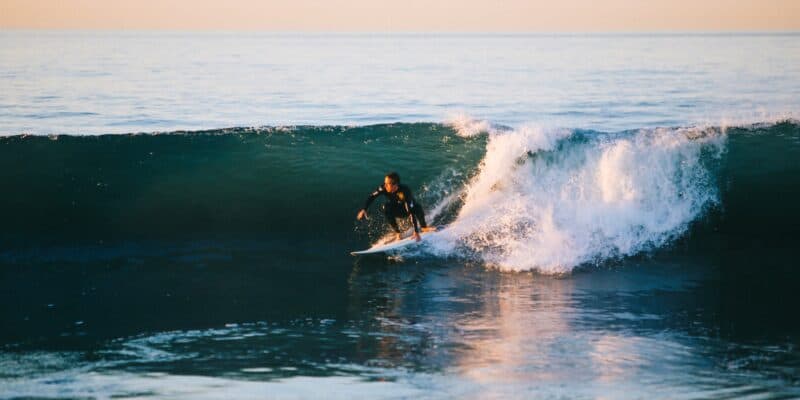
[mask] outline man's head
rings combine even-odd
[[[395,172],[390,172],[385,176],[384,183],[384,187],[389,193],[393,193],[397,191],[399,187],[400,179],[399,175]]]

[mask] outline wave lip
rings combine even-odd
[[[467,124],[463,130],[470,133],[483,129],[489,136],[485,155],[476,174],[466,186],[463,205],[454,222],[433,241],[430,249],[437,254],[472,254],[490,265],[506,270],[534,270],[544,273],[567,273],[579,265],[637,253],[664,245],[685,232],[689,224],[719,200],[703,155],[710,152],[716,159],[722,154],[725,144],[725,132],[715,128],[666,128],[611,134],[539,128],[532,125],[510,130],[487,129],[486,125]]]

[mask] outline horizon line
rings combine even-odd
[[[295,35],[310,34],[359,35],[485,35],[512,36],[539,35],[547,36],[552,35],[558,36],[585,35],[735,35],[739,34],[766,35],[787,35],[800,34],[800,30],[683,30],[623,30],[549,31],[449,31],[400,30],[384,31],[362,30],[281,30],[259,29],[172,29],[150,28],[14,28],[0,27],[0,32],[60,33],[95,33],[104,32],[127,33],[223,33],[282,34]]]

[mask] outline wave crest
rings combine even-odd
[[[486,155],[473,179],[468,183],[463,205],[454,222],[432,242],[433,251],[440,254],[467,253],[476,255],[488,264],[507,270],[535,270],[545,273],[565,273],[581,264],[634,254],[649,248],[661,246],[685,232],[689,224],[719,199],[702,155],[709,150],[718,157],[724,149],[725,135],[719,129],[703,128],[659,129],[617,134],[586,134],[578,131],[550,130],[527,126],[515,130],[490,132]]]

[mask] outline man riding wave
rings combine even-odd
[[[377,187],[375,191],[367,198],[363,208],[359,212],[356,219],[360,220],[367,217],[367,210],[373,201],[378,197],[382,195],[386,196],[387,200],[383,207],[384,214],[387,222],[396,234],[396,240],[402,239],[402,235],[397,222],[397,218],[401,218],[408,217],[414,230],[413,236],[416,241],[420,241],[420,231],[426,232],[436,230],[436,227],[428,227],[425,218],[424,212],[421,205],[415,200],[408,186],[401,184],[399,175],[395,172],[391,172],[385,176],[383,185]]]

